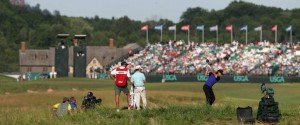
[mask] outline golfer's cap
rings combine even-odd
[[[65,97],[63,98],[63,102],[69,101],[69,98]]]
[[[222,73],[220,74],[224,75],[223,72],[223,71],[224,70],[220,69],[216,72]]]
[[[69,101],[70,99],[70,101],[75,100],[75,97],[71,96],[73,97],[70,97]]]
[[[120,65],[129,65],[124,61],[120,63],[122,64]]]
[[[143,68],[139,65],[135,66],[136,71],[137,69],[141,69]]]
[[[93,92],[88,92],[87,95],[89,97],[93,96]]]

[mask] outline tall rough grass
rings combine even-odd
[[[8,113],[4,110],[1,111],[0,124],[7,125],[18,125],[22,124],[27,125],[72,125],[87,124],[91,125],[102,124],[109,124],[136,125],[169,125],[198,124],[220,124],[218,123],[227,124],[236,124],[235,120],[235,108],[229,105],[217,107],[212,107],[204,105],[172,105],[164,107],[142,110],[139,111],[135,110],[127,111],[129,110],[121,110],[120,112],[116,112],[114,109],[100,106],[93,110],[83,112],[79,112],[73,115],[60,118],[52,117],[50,115],[50,110],[41,109],[37,109],[29,112],[25,109],[21,109],[19,108],[11,110]],[[3,115],[5,112],[11,115]]]
[[[195,83],[146,84],[147,98],[149,106],[147,110],[134,111],[122,110],[118,113],[115,110],[113,85],[111,81],[80,79],[73,78],[71,79],[57,79],[21,82],[0,82],[0,125],[66,125],[97,124],[148,125],[181,125],[185,124],[206,125],[230,125],[238,124],[236,118],[235,109],[239,106],[243,107],[250,106],[253,108],[253,116],[255,117],[257,110],[258,103],[260,99],[261,95],[259,91],[259,84],[217,84],[214,87],[216,97],[216,101],[212,107],[206,106],[204,94],[202,88],[203,84]],[[279,106],[282,116],[279,125],[298,125],[300,122],[300,100],[300,84],[271,84],[275,91],[275,100],[279,102]],[[63,97],[75,96],[79,107],[83,97],[89,91],[93,91],[95,96],[103,99],[103,104],[92,111],[85,112],[81,111],[74,115],[61,118],[57,118],[51,117],[51,113],[50,106],[61,101]],[[126,107],[126,101],[124,94],[122,94],[120,107]],[[46,92],[48,88],[52,88],[54,92]],[[28,93],[27,89],[36,92],[34,93]],[[3,93],[9,92],[8,95]]]

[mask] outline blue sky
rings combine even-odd
[[[149,20],[155,20],[161,18],[169,19],[176,23],[179,22],[179,19],[183,12],[187,10],[187,8],[192,7],[201,7],[205,9],[210,10],[214,9],[217,10],[224,9],[232,0],[59,0],[25,0],[26,3],[32,6],[34,6],[39,3],[41,9],[46,9],[52,12],[56,10],[60,11],[61,15],[64,15],[78,17],[93,17],[97,15],[101,18],[106,18],[110,19],[113,17],[117,18],[122,17],[126,15],[131,19],[144,21]],[[244,1],[254,3],[258,5],[262,5],[282,8],[283,9],[289,9],[300,8],[300,0],[242,0]]]

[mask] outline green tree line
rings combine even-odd
[[[149,43],[160,41],[160,32],[154,30],[154,26],[159,25],[163,25],[163,43],[173,39],[174,35],[173,31],[168,31],[168,27],[176,24],[169,19],[150,20],[143,22],[130,19],[126,16],[118,18],[114,18],[108,19],[97,16],[91,17],[69,17],[61,15],[59,11],[50,12],[47,10],[40,9],[40,5],[31,6],[27,5],[23,6],[15,6],[10,4],[9,0],[0,0],[0,72],[7,72],[18,71],[18,52],[21,41],[26,41],[26,48],[33,49],[45,49],[57,45],[56,35],[60,33],[67,33],[72,36],[76,34],[87,34],[86,45],[95,46],[107,46],[110,38],[113,38],[117,47],[121,47],[129,43],[137,43],[141,45],[145,45],[146,38],[146,33],[139,29],[145,25],[149,25]],[[207,10],[201,7],[189,8],[181,15],[180,20],[177,24],[177,39],[187,40],[187,32],[180,30],[181,26],[186,25],[190,25],[190,40],[197,42],[201,42],[201,31],[196,31],[196,25],[205,25],[205,42],[215,42],[216,36],[215,32],[210,32],[208,28],[215,25],[219,25],[219,43],[226,43],[230,42],[230,32],[226,31],[225,27],[229,25],[233,25],[233,39],[241,42],[245,42],[245,33],[240,31],[240,28],[245,25],[248,25],[248,42],[259,41],[259,32],[255,32],[254,28],[263,25],[263,40],[268,40],[274,43],[274,32],[271,32],[271,26],[278,25],[278,42],[285,42],[289,41],[289,33],[284,30],[291,24],[293,27],[293,42],[298,41],[300,34],[298,34],[300,25],[300,9],[284,10],[279,8],[263,6],[241,1],[232,1],[225,9],[219,10]],[[69,38],[67,45],[72,45],[72,37]]]

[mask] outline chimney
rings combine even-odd
[[[114,39],[110,38],[109,41],[109,48],[114,48]]]
[[[73,41],[74,46],[78,46],[78,39],[74,38]]]
[[[26,50],[26,43],[27,42],[23,41],[21,43],[21,52],[25,52]]]

